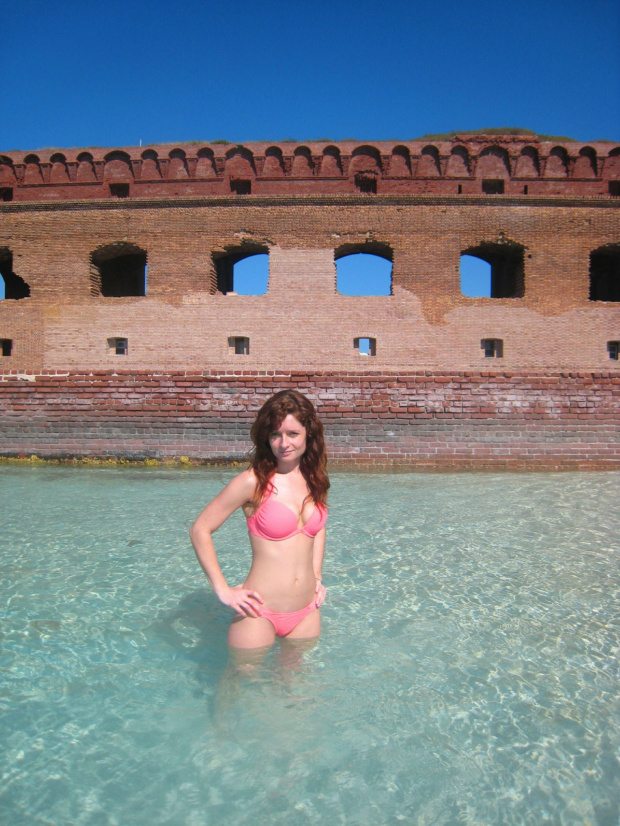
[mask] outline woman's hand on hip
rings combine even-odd
[[[222,603],[232,608],[240,615],[246,617],[261,617],[260,607],[263,602],[261,595],[256,591],[244,588],[242,585],[237,585],[217,595]]]
[[[321,580],[316,577],[315,587],[316,601],[316,606],[319,607],[324,603],[326,596],[326,589]]]

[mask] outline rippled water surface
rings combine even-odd
[[[194,516],[231,476],[230,471],[0,466],[0,557],[2,584],[0,683],[0,824],[89,824],[201,826],[208,824],[370,824],[532,824],[586,824],[618,826],[620,806],[619,598],[620,474],[332,475],[323,636],[318,646],[306,652],[278,643],[262,664],[240,676],[228,664],[225,637],[230,614],[208,591],[186,533]],[[217,545],[228,580],[240,581],[249,566],[247,534],[241,514],[235,514],[217,535]]]

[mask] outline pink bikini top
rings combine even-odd
[[[323,504],[316,505],[308,521],[299,529],[298,524],[298,519],[293,511],[287,506],[271,497],[275,488],[270,484],[266,497],[253,515],[247,518],[247,522],[249,533],[269,540],[278,541],[287,539],[301,533],[312,538],[316,536],[327,521],[327,509]]]

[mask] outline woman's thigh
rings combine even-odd
[[[275,632],[272,624],[267,619],[261,618],[240,617],[232,619],[228,634],[228,645],[232,647],[250,649],[255,648],[259,648],[272,645],[275,639]]]
[[[320,608],[312,611],[305,617],[301,621],[286,637],[285,639],[289,640],[315,638],[319,637],[321,629]]]

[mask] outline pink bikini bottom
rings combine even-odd
[[[269,621],[273,626],[277,636],[283,637],[288,635],[304,618],[317,608],[316,603],[316,597],[314,597],[308,605],[294,612],[274,612],[261,605],[261,616]]]

